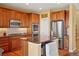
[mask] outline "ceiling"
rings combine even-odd
[[[48,10],[53,10],[64,9],[68,9],[69,3],[28,3],[30,4],[26,3],[0,3],[0,7],[3,7],[16,10],[24,12],[29,12],[27,13],[34,12],[38,12],[36,13]],[[42,9],[41,10],[41,8],[42,8]]]

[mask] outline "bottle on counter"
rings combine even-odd
[[[6,36],[6,32],[4,32],[3,35]]]

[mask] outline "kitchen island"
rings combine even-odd
[[[58,39],[53,39],[49,37],[49,40],[44,41],[46,40],[42,41],[41,42],[39,37],[39,39],[33,39],[33,38],[29,40],[28,41],[28,56],[57,56],[58,54]],[[45,37],[44,38],[45,40]],[[46,39],[47,39],[47,38],[46,37]]]

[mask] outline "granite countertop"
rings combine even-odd
[[[32,36],[32,39],[30,39],[27,41],[38,44],[42,43],[53,42],[54,40],[55,39],[49,37],[48,36],[48,40],[40,41],[41,38],[35,39],[34,40]],[[46,37],[43,37],[43,39],[47,39]]]
[[[50,36],[48,36],[40,38],[40,37],[35,39],[34,37],[33,37],[29,34],[25,35],[17,35],[9,36],[11,35],[5,36],[1,36],[2,38],[5,37],[12,37],[10,38],[14,37],[12,38],[17,37],[19,37],[21,40],[30,42],[38,44],[43,43],[50,42],[54,41],[54,38],[52,36],[50,39]],[[42,40],[44,41],[41,41]]]
[[[23,35],[19,35],[15,34],[17,35],[12,35],[0,36],[1,38],[6,37],[31,37],[31,34]]]

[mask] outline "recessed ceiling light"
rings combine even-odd
[[[62,3],[58,3],[56,4],[60,4]]]
[[[26,5],[29,5],[29,3],[26,3]]]
[[[42,10],[42,8],[38,8],[41,10]]]

